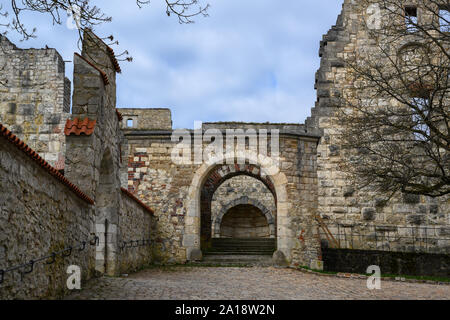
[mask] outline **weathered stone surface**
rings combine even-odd
[[[362,208],[362,211],[363,219],[369,221],[374,220],[376,216],[376,212],[375,208]]]
[[[190,261],[201,261],[203,258],[202,251],[199,249],[195,249],[191,251],[189,256],[188,259]]]
[[[274,266],[279,267],[286,267],[289,265],[287,261],[286,257],[282,251],[277,250],[273,255],[272,259],[273,263]]]
[[[305,124],[307,128],[320,130],[322,137],[317,147],[318,205],[317,211],[320,215],[328,217],[327,223],[330,227],[346,223],[352,225],[353,234],[364,237],[370,240],[374,225],[383,225],[405,227],[389,234],[399,236],[402,230],[408,230],[406,227],[420,223],[424,227],[430,227],[427,237],[434,237],[434,229],[448,225],[450,216],[448,196],[435,199],[417,195],[397,194],[388,201],[383,201],[380,196],[365,190],[350,191],[348,187],[352,182],[341,171],[340,167],[342,162],[347,155],[347,151],[341,147],[340,134],[343,125],[339,118],[338,101],[339,97],[352,97],[358,84],[353,82],[352,69],[346,66],[351,57],[361,52],[370,52],[385,42],[376,42],[367,32],[365,25],[367,14],[367,9],[361,1],[345,0],[340,14],[336,23],[323,38],[320,44],[319,55],[321,59],[320,67],[316,74],[317,102]],[[403,238],[391,245],[391,249],[403,250],[407,242],[413,239]],[[371,241],[357,243],[360,249],[373,249],[376,245]],[[372,99],[368,90],[368,97],[362,96],[356,97],[362,100],[366,98]],[[375,208],[376,212],[368,208]],[[440,247],[444,251],[445,246]],[[438,248],[437,241],[434,242]]]
[[[0,82],[7,85],[0,85],[0,122],[8,127],[20,138],[51,164],[63,170],[64,164],[64,158],[65,142],[63,129],[70,110],[70,82],[65,76],[65,64],[59,53],[54,49],[19,49],[5,37],[0,34],[0,61],[1,65]]]
[[[1,192],[0,205],[2,214],[0,216],[0,269],[5,269],[28,262],[32,259],[36,259],[47,256],[70,246],[78,246],[81,241],[90,241],[93,237],[91,233],[94,220],[94,210],[92,206],[80,199],[69,189],[8,142],[0,136],[0,188]],[[5,273],[4,283],[0,285],[0,299],[29,299],[61,297],[66,293],[67,267],[74,264],[81,268],[83,282],[92,276],[93,248],[88,246],[86,250],[79,253],[77,248],[70,257],[64,259],[58,258],[55,264],[47,266],[43,263],[36,263],[32,274],[24,275],[23,282],[18,271]]]
[[[276,229],[276,205],[274,197],[270,190],[262,182],[255,178],[243,175],[241,176],[237,176],[225,181],[215,192],[211,204],[212,233],[214,237],[220,237],[220,227],[224,217],[230,210],[239,205],[250,205],[260,210],[267,223],[267,231],[269,231],[269,224],[273,224]],[[275,237],[276,233],[271,236]],[[251,233],[247,236],[251,237]],[[245,224],[243,220],[241,222]]]
[[[123,119],[121,123],[121,128],[124,130],[151,130],[172,131],[172,124],[171,113],[170,109],[160,108],[139,108],[134,109],[130,108],[121,108],[120,111],[122,113]]]
[[[312,260],[310,264],[310,269],[315,270],[323,271],[324,267],[324,262],[320,260]]]
[[[261,158],[254,164],[236,164],[243,154],[224,155],[228,163],[207,162],[178,165],[171,158],[176,142],[171,141],[172,123],[170,109],[121,109],[123,120],[119,123],[116,107],[116,68],[113,58],[100,38],[86,35],[82,55],[74,57],[74,86],[72,116],[98,120],[92,136],[65,136],[61,133],[70,108],[70,82],[64,78],[64,62],[54,49],[20,50],[0,35],[4,52],[0,53],[0,62],[8,62],[0,75],[0,81],[11,78],[15,85],[0,91],[0,122],[5,124],[53,164],[65,163],[65,176],[95,201],[95,207],[89,207],[75,199],[70,191],[59,186],[47,173],[41,174],[34,164],[2,145],[0,175],[1,192],[0,201],[4,221],[0,225],[0,269],[3,255],[8,266],[50,251],[89,235],[98,234],[101,244],[81,260],[64,260],[75,263],[81,261],[84,279],[95,273],[115,275],[135,270],[151,262],[180,263],[201,258],[201,249],[207,249],[213,237],[226,219],[226,212],[234,206],[245,204],[259,208],[269,226],[270,236],[277,237],[278,250],[274,255],[274,263],[283,266],[319,266],[321,238],[314,215],[323,216],[334,234],[340,232],[341,246],[372,250],[414,250],[422,244],[421,236],[427,235],[426,249],[448,251],[448,238],[449,208],[448,196],[433,200],[424,196],[396,195],[387,202],[364,190],[355,190],[339,166],[346,154],[340,142],[341,125],[337,112],[338,99],[351,94],[355,87],[346,64],[350,55],[377,45],[361,28],[366,10],[355,0],[345,0],[342,14],[320,44],[321,66],[316,75],[318,100],[305,124],[240,123],[236,122],[205,123],[200,131],[209,129],[246,131],[279,130],[280,141],[279,172],[263,176]],[[6,281],[3,293],[7,298],[55,296],[64,291],[64,271],[62,265],[55,264],[55,269],[49,269],[39,275],[30,275],[32,281],[14,288]],[[135,200],[121,193],[121,185],[156,212],[154,218]],[[152,245],[124,247],[125,242],[152,239]],[[193,151],[186,158],[195,158]],[[91,64],[101,66],[101,72]]]
[[[53,298],[63,296],[67,291],[67,266],[74,265],[81,267],[83,282],[98,274],[114,275],[139,269],[152,262],[153,256],[153,219],[150,212],[139,202],[121,191],[119,173],[121,162],[120,153],[122,136],[115,108],[115,73],[111,58],[100,39],[92,51],[83,53],[105,63],[103,67],[108,75],[109,85],[103,81],[94,89],[89,81],[83,81],[83,77],[101,79],[101,73],[80,57],[76,56],[74,70],[74,107],[74,117],[88,117],[98,121],[93,134],[89,136],[70,136],[66,138],[60,131],[46,135],[51,125],[61,122],[65,115],[55,112],[55,105],[46,101],[61,104],[57,96],[45,97],[42,105],[36,105],[37,110],[32,109],[35,103],[7,103],[7,113],[19,112],[21,117],[31,117],[30,121],[43,126],[31,126],[37,134],[29,136],[41,143],[44,149],[57,152],[65,152],[59,141],[67,143],[65,175],[72,185],[70,189],[54,177],[53,171],[44,169],[5,138],[0,136],[0,205],[2,213],[0,217],[0,269],[4,270],[34,259],[45,257],[69,247],[74,247],[67,257],[58,256],[55,263],[47,265],[43,261],[34,265],[34,270],[21,281],[18,271],[5,273],[5,283],[1,284],[0,297],[7,299]],[[19,52],[18,60],[34,55],[43,59],[41,66],[54,69],[56,63],[63,63],[56,51],[49,49],[48,56],[55,61],[48,62],[41,51]],[[100,103],[94,108],[81,108],[77,103],[90,95],[96,95]],[[83,240],[89,242],[96,235],[100,241],[97,246],[86,246],[85,250],[79,252],[78,247]],[[96,203],[82,201],[74,192],[74,185]],[[89,50],[91,38],[86,34],[82,50]],[[31,92],[28,96],[40,100],[39,92]],[[43,79],[50,76],[43,71]],[[26,124],[21,132],[27,133]],[[55,94],[61,91],[50,88]],[[48,85],[56,85],[51,81],[47,81]],[[64,71],[63,64],[58,74]],[[15,72],[23,66],[16,66]],[[63,79],[61,86],[67,86]],[[132,241],[130,246],[123,243]],[[2,101],[0,111],[4,111]],[[1,36],[2,46],[5,39]],[[50,159],[58,160],[56,156]],[[17,117],[13,121],[19,122]]]

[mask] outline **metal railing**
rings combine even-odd
[[[81,241],[78,245],[74,246],[69,246],[59,251],[53,252],[49,255],[35,259],[33,259],[28,262],[15,266],[5,269],[0,269],[0,284],[4,283],[5,275],[11,272],[18,271],[20,275],[22,282],[24,275],[32,273],[35,269],[35,264],[46,261],[45,262],[46,265],[50,265],[55,263],[58,256],[65,258],[70,257],[76,249],[79,253],[85,250],[87,245],[94,246],[99,246],[99,237],[95,236],[93,240],[87,241]]]
[[[141,239],[143,240],[138,240],[122,241],[120,245],[119,244],[119,249],[122,251],[129,248],[133,248],[146,246],[150,246],[152,243],[151,239]]]
[[[367,225],[369,226],[341,224],[337,223],[335,224],[327,224],[327,229],[329,233],[319,229],[319,235],[323,246],[331,248],[386,251],[395,252],[414,252],[450,254],[450,227],[426,226],[403,226],[381,225]],[[329,241],[330,233],[334,241]]]

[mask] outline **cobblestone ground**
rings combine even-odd
[[[325,299],[386,299],[390,300],[401,299],[450,299],[450,286],[415,283],[404,283],[388,281],[382,281],[382,290],[368,290],[366,286],[366,280],[329,277],[305,273],[290,269],[262,268],[214,268],[192,267],[151,268],[126,277],[114,278],[102,278],[93,280],[87,283],[82,291],[73,294],[67,299],[118,299],[183,300],[211,299],[220,300],[267,300],[278,299],[282,300]]]

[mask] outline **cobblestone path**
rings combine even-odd
[[[450,299],[450,286],[415,283],[404,283],[388,281],[382,281],[380,290],[367,290],[365,279],[351,279],[321,276],[290,269],[283,269],[255,267],[251,268],[215,268],[193,267],[166,267],[149,269],[126,277],[114,278],[105,277],[88,282],[83,290],[72,294],[68,299],[137,299],[194,300],[198,299],[235,300],[246,299],[250,300],[277,299],[285,300],[320,299],[386,299],[390,300],[401,299]]]

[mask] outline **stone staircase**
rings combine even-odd
[[[203,260],[200,264],[228,265],[263,266],[267,266],[272,265],[272,256],[276,249],[276,239],[266,238],[262,238],[254,239],[250,238],[246,239],[226,238],[216,238],[212,240],[212,248],[204,252]]]

